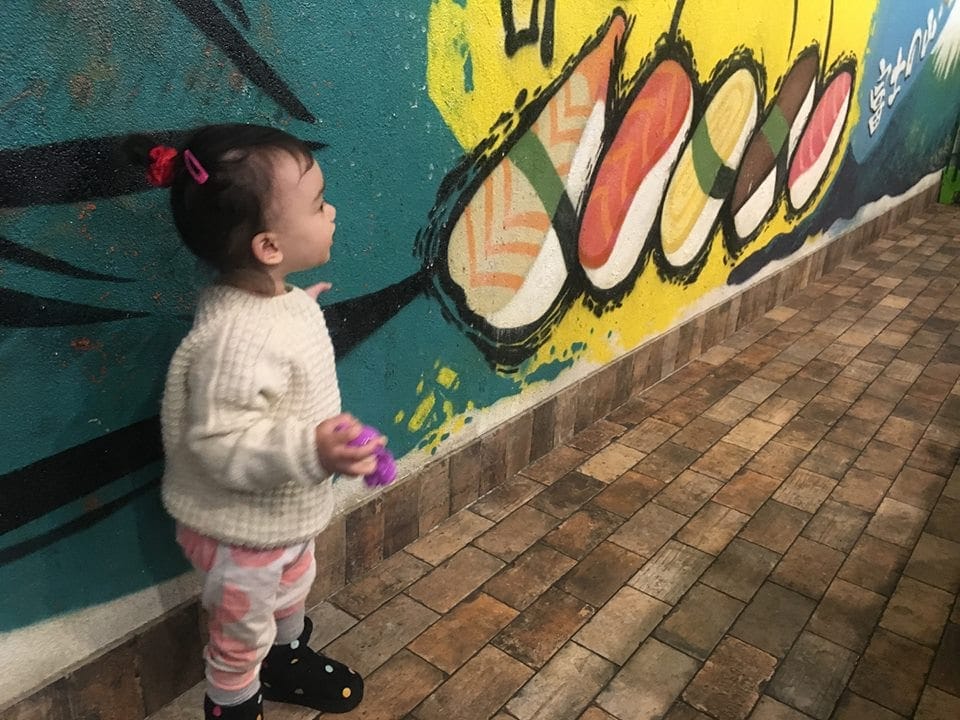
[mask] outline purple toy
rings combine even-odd
[[[394,458],[386,447],[381,447],[375,453],[377,464],[374,471],[364,477],[368,486],[372,487],[388,485],[393,482],[396,476],[396,467]],[[372,426],[363,426],[359,436],[348,444],[354,446],[362,446],[377,439],[381,434]]]

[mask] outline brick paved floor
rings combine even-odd
[[[349,718],[439,720],[571,719],[864,720],[960,718],[960,418],[960,209],[938,207],[887,234],[862,254],[598,422],[311,612],[320,631],[314,643],[367,675],[367,698]],[[153,718],[199,718],[199,687]],[[273,705],[265,720],[312,720],[314,712]]]

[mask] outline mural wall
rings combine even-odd
[[[338,243],[332,265],[301,280],[331,279],[335,288],[323,298],[337,349],[346,408],[384,429],[409,468],[496,425],[515,412],[862,221],[864,208],[890,206],[946,165],[960,113],[960,11],[955,0],[840,2],[836,0],[621,0],[454,0],[306,2],[287,0],[13,0],[0,8],[5,70],[0,82],[0,363],[5,381],[0,429],[0,634],[6,644],[109,604],[118,634],[183,598],[179,589],[135,612],[123,609],[185,571],[159,503],[158,397],[168,357],[189,326],[194,293],[208,278],[176,240],[164,193],[116,162],[115,151],[125,133],[146,131],[173,142],[197,124],[238,120],[281,125],[312,143],[338,209]],[[363,489],[339,488],[341,503],[355,502]]]

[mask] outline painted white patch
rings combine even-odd
[[[548,311],[564,284],[567,273],[559,240],[555,230],[551,227],[540,251],[530,268],[521,287],[505,306],[485,318],[494,327],[505,329],[522,327],[539,319]]]
[[[597,102],[594,106],[586,122],[579,144],[572,161],[566,184],[567,191],[574,203],[575,209],[580,210],[585,199],[585,191],[598,157],[603,138],[603,133],[605,125],[605,103]]]
[[[662,157],[651,169],[641,183],[631,201],[610,256],[600,268],[584,268],[587,276],[594,286],[603,289],[612,288],[624,279],[634,267],[660,208],[673,166],[682,149],[692,122],[693,100],[691,90],[687,115],[673,142]]]
[[[816,85],[815,81],[810,84],[808,92],[794,121],[791,126],[788,150],[788,163],[793,160],[793,155],[799,142],[813,109],[815,97]]]
[[[941,31],[933,50],[934,60],[934,69],[938,77],[945,79],[960,67],[960,8],[960,3],[955,3],[948,18]]]
[[[69,613],[23,628],[0,634],[0,657],[5,658],[0,676],[0,708],[29,694],[90,659],[116,646],[131,634],[175,607],[199,594],[199,580],[193,572],[104,604]]]
[[[734,217],[735,228],[739,237],[744,238],[754,232],[774,203],[776,186],[776,167],[767,176],[741,208]]]
[[[835,120],[823,151],[811,167],[799,176],[790,189],[790,200],[794,208],[801,208],[810,199],[826,172],[841,134],[845,121],[851,97],[848,93]]]

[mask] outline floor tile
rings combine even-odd
[[[773,500],[768,500],[756,513],[753,517],[740,532],[740,537],[744,539],[767,548],[777,553],[785,553],[812,516],[808,513]]]
[[[518,720],[533,720],[543,718],[552,718],[558,720],[577,720],[584,709],[613,676],[617,669],[615,665],[575,643],[568,643],[507,703],[506,710]]]
[[[908,717],[911,715],[923,689],[924,678],[932,662],[934,654],[932,650],[882,629],[877,629],[851,680],[850,689],[862,696]]]
[[[604,657],[622,666],[671,609],[670,605],[631,587],[624,587],[619,590],[573,638],[577,642]]]
[[[815,514],[837,484],[837,481],[829,477],[805,469],[801,467],[796,470],[779,488],[773,496],[774,500],[811,514]]]
[[[904,570],[905,575],[955,594],[960,592],[960,544],[923,532]]]
[[[937,650],[932,668],[928,677],[928,683],[950,694],[960,697],[960,624],[952,622],[947,625]]]
[[[566,518],[578,509],[600,491],[606,485],[600,481],[577,472],[571,472],[556,481],[545,490],[532,499],[528,505],[558,518]]]
[[[875,626],[883,611],[887,599],[883,596],[841,579],[835,579],[820,602],[808,625],[809,630],[858,654],[865,649]]]
[[[735,620],[744,607],[744,603],[705,585],[696,584],[684,597],[669,616],[660,625],[653,633],[657,639],[701,660],[705,660]]]
[[[519,508],[510,515],[473,541],[474,546],[505,561],[511,561],[540,539],[559,523],[560,519],[526,505]]]
[[[708,502],[676,535],[678,540],[711,555],[718,555],[737,534],[748,521],[750,516],[715,502]]]
[[[700,667],[700,663],[681,652],[650,637],[597,697],[597,704],[620,720],[647,720],[665,715],[668,710]]]
[[[419,720],[449,720],[451,708],[457,708],[457,720],[485,720],[495,714],[533,674],[532,670],[498,649],[487,646],[451,677],[413,712],[413,716]]]
[[[703,552],[682,543],[672,540],[664,545],[636,574],[629,582],[632,587],[672,605],[678,602],[681,598],[713,561],[713,557]]]
[[[599,507],[616,514],[627,519],[643,506],[665,486],[664,482],[634,471],[628,471],[594,497],[590,504]]]
[[[496,487],[489,493],[472,504],[469,510],[494,522],[501,521],[544,489],[543,485],[521,475],[517,475]]]
[[[385,662],[438,619],[440,615],[404,595],[399,595],[368,616],[324,649],[324,653],[348,665],[364,676],[368,675]]]
[[[438,527],[427,535],[417,540],[406,548],[406,552],[433,565],[438,565],[453,555],[468,544],[474,538],[493,526],[493,522],[467,510],[462,510],[449,518]]]
[[[579,468],[580,473],[606,483],[611,483],[633,467],[645,457],[645,453],[619,443],[613,442],[585,461]]]
[[[581,600],[552,587],[495,637],[492,644],[531,667],[541,668],[557,650],[561,647],[591,618],[595,610]]]
[[[556,528],[544,537],[543,542],[552,547],[577,560],[581,559],[604,540],[623,523],[623,518],[593,505],[589,505],[573,514]]]
[[[342,590],[332,596],[331,602],[355,617],[361,618],[373,611],[433,569],[431,565],[401,550],[378,565],[363,577],[347,586]]]
[[[943,692],[934,687],[926,686],[914,716],[914,720],[952,720],[960,716],[960,697]]]
[[[880,621],[880,626],[903,637],[921,644],[936,648],[939,643],[955,598],[952,594],[908,577],[902,577],[887,606]]]
[[[866,533],[883,540],[908,548],[912,548],[923,529],[923,525],[927,518],[926,512],[911,505],[887,498],[882,501],[866,529]]]
[[[766,582],[758,591],[751,602],[743,611],[729,633],[779,658],[785,656],[807,622],[816,607],[816,602],[798,593],[771,582]]]
[[[820,441],[803,461],[800,466],[805,469],[831,478],[839,481],[853,464],[860,453],[855,449],[825,439]]]
[[[742,471],[735,476],[714,496],[713,501],[737,510],[748,515],[753,515],[773,494],[783,481],[748,469]]]
[[[649,417],[625,433],[619,438],[619,442],[627,446],[646,453],[650,453],[679,432],[681,428],[653,417]]]
[[[523,610],[532,603],[556,581],[577,564],[575,560],[548,546],[538,543],[533,546],[517,559],[484,584],[483,589],[489,595],[518,610]]]
[[[721,482],[688,469],[682,473],[670,483],[654,498],[654,502],[660,505],[683,515],[692,516],[723,486]]]
[[[522,470],[522,474],[547,486],[552,484],[581,464],[588,458],[589,454],[567,445],[561,445],[552,450],[545,455]]]
[[[727,637],[720,643],[691,682],[684,692],[683,697],[691,706],[707,713],[718,720],[745,720],[759,699],[762,688],[772,676],[777,662],[775,658],[754,647],[735,638]]]
[[[734,539],[701,578],[702,582],[710,586],[744,602],[749,602],[753,595],[766,579],[780,558],[778,554],[760,546],[740,539]]]
[[[597,453],[607,446],[627,430],[624,426],[602,419],[595,422],[574,436],[567,444],[589,454]]]
[[[375,672],[365,679],[364,698],[360,705],[353,711],[339,716],[345,720],[401,720],[445,680],[444,673],[422,659],[404,649],[391,658]],[[267,717],[274,718],[275,714],[271,712]]]
[[[443,613],[448,611],[479,587],[504,566],[503,561],[476,548],[468,547],[462,550],[407,589],[407,594],[437,612]]]
[[[852,549],[871,517],[870,513],[864,510],[837,502],[833,500],[827,500],[803,529],[802,536],[819,543],[843,552],[847,553]]]
[[[770,576],[772,580],[787,588],[794,590],[814,599],[819,599],[827,589],[846,557],[842,552],[800,536],[793,544]]]
[[[640,509],[637,513],[610,536],[609,540],[645,558],[652,557],[687,521],[688,517],[652,503]]]
[[[828,720],[856,664],[856,655],[847,649],[811,633],[803,632],[777,671],[767,691],[776,698],[818,720]]]
[[[408,648],[447,674],[453,673],[517,616],[518,611],[484,593],[478,593],[465,600],[409,644]]]
[[[902,716],[869,700],[861,697],[849,691],[845,691],[838,704],[833,720],[902,720]]]
[[[582,560],[557,583],[557,587],[595,607],[603,606],[640,568],[644,562],[644,558],[613,543],[606,542],[601,544]]]

